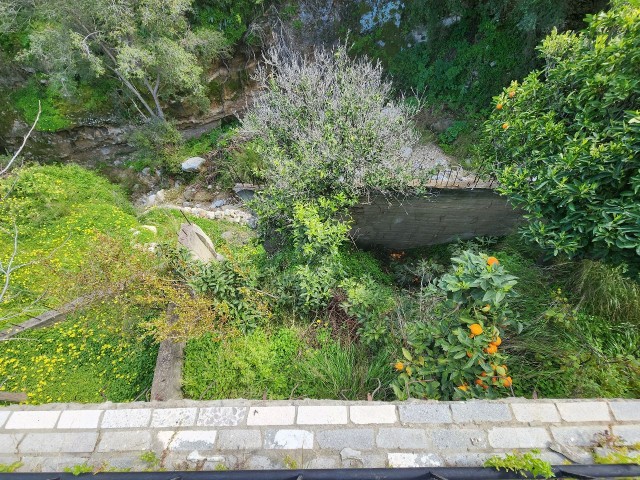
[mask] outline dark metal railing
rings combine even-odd
[[[259,470],[201,471],[123,472],[104,472],[93,474],[89,473],[78,475],[70,473],[0,473],[0,480],[73,480],[82,479],[109,480],[430,480],[504,480],[528,478],[533,477],[486,467],[436,467],[432,468],[381,468],[302,470]],[[558,479],[640,478],[640,465],[573,465],[569,466],[553,466],[552,470]]]

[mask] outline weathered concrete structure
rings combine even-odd
[[[352,233],[357,243],[370,246],[378,245],[394,249],[403,249],[421,246],[451,242],[457,239],[468,239],[479,236],[502,236],[513,232],[522,220],[522,215],[509,204],[506,198],[489,189],[433,189],[432,195],[424,197],[412,196],[394,199],[377,196],[353,208],[354,225]]]

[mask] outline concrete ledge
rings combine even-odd
[[[541,449],[544,458],[558,465],[566,461],[589,463],[597,435],[606,431],[619,436],[624,444],[632,444],[640,440],[640,400],[540,400],[507,399],[496,401],[440,402],[352,402],[307,400],[303,401],[251,401],[247,400],[142,402],[123,404],[53,404],[38,406],[12,406],[0,409],[0,457],[2,463],[23,462],[22,471],[53,471],[85,462],[97,466],[105,463],[116,468],[142,469],[146,466],[139,455],[153,451],[167,469],[196,468],[210,469],[221,468],[266,469],[285,468],[295,462],[298,468],[318,468],[408,466],[479,466],[490,456],[515,450]]]

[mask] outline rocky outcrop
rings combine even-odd
[[[23,153],[23,158],[44,162],[57,161],[73,161],[87,166],[110,165],[119,158],[129,156],[135,150],[128,142],[129,136],[134,127],[129,125],[124,126],[111,119],[93,120],[92,125],[84,124],[55,132],[34,131]],[[257,90],[251,78],[257,64],[254,54],[242,52],[226,62],[213,65],[207,78],[207,90],[211,102],[208,110],[203,114],[188,106],[177,102],[166,107],[167,114],[175,120],[178,128],[186,139],[197,137],[219,126],[227,119],[239,116],[252,102]],[[30,126],[6,103],[0,109],[0,148],[10,152],[17,149]]]

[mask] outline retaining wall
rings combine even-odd
[[[112,468],[140,470],[149,466],[139,457],[143,452],[155,452],[164,469],[215,469],[221,467],[242,469],[446,466],[479,466],[490,456],[515,450],[541,449],[543,459],[556,463],[592,463],[592,449],[597,435],[606,432],[618,436],[627,444],[640,443],[640,400],[537,400],[509,399],[496,401],[440,402],[418,402],[258,401],[233,400],[204,402],[180,401],[163,403],[97,404],[93,405],[55,404],[36,407],[16,406],[0,409],[0,463],[24,462],[21,471],[56,471],[85,462],[96,467],[103,464]]]
[[[468,239],[478,236],[502,236],[513,232],[522,219],[521,213],[513,209],[506,199],[490,189],[434,189],[429,197],[408,197],[391,200],[381,197],[375,197],[353,208],[354,225],[352,233],[358,243],[370,246],[378,245],[393,249],[402,249],[435,244],[446,243],[460,239]]]

